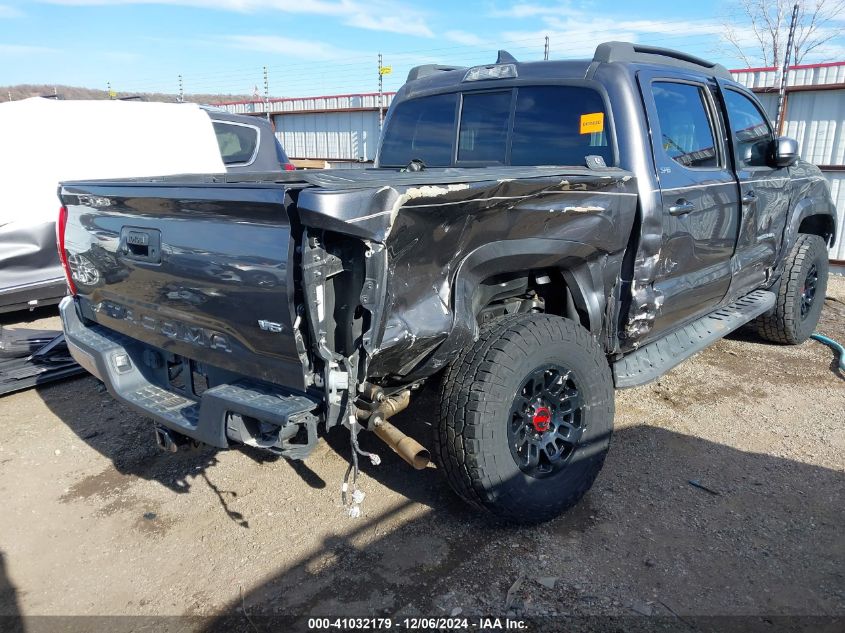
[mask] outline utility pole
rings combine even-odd
[[[8,98],[10,102],[12,101],[12,97],[11,90],[8,90]]]
[[[109,99],[113,99],[113,94],[111,85],[110,81],[108,82],[107,83],[107,91]]]
[[[268,67],[264,65],[263,69],[264,85],[264,100],[266,117],[269,122],[271,119],[269,108],[269,88]]]
[[[549,36],[547,35],[545,36],[544,55],[544,60],[547,61],[549,60]]]
[[[184,102],[183,79],[182,74],[178,74],[178,100],[180,103]]]
[[[783,58],[780,81],[776,114],[775,118],[778,134],[781,134],[783,130],[783,121],[785,117],[786,86],[789,63],[792,53],[794,34],[798,17],[799,9],[799,4],[797,1],[793,7],[786,49]]]
[[[381,132],[383,125],[383,58],[381,52],[378,55],[378,102],[379,124],[379,129]]]

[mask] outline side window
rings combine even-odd
[[[725,90],[724,95],[736,152],[737,167],[767,166],[768,154],[773,136],[765,117],[753,101],[744,95],[733,90]]]
[[[705,87],[690,84],[670,82],[653,82],[652,88],[658,119],[662,146],[667,155],[680,165],[690,168],[719,168],[719,160],[712,123],[708,113]]]
[[[247,163],[251,162],[256,150],[258,139],[258,132],[256,128],[249,126],[231,124],[214,120],[213,125],[224,165]]]
[[[463,98],[459,130],[458,161],[475,161],[505,163],[512,90],[500,92],[465,94]]]

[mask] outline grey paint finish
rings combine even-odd
[[[395,98],[393,108],[416,96],[546,84],[593,86],[606,100],[608,134],[619,168],[482,166],[413,170],[324,171],[301,174],[227,175],[66,184],[62,195],[71,213],[68,251],[76,255],[95,254],[99,248],[113,255],[95,261],[106,282],[81,290],[77,305],[83,316],[155,348],[200,361],[212,369],[233,372],[320,396],[327,426],[342,422],[347,412],[338,385],[347,385],[355,395],[373,385],[395,390],[432,376],[477,336],[478,323],[498,310],[547,310],[577,320],[594,334],[612,359],[642,347],[753,290],[776,284],[789,245],[806,217],[832,218],[829,194],[810,166],[803,161],[756,178],[735,169],[731,140],[719,142],[720,164],[703,172],[670,166],[663,154],[653,108],[644,86],[654,78],[706,85],[717,139],[724,138],[722,88],[739,86],[685,66],[657,64],[650,58],[633,62],[561,62],[514,64],[517,78],[463,82],[466,71],[441,71],[405,85]],[[160,263],[149,249],[147,263],[127,256],[130,234],[146,232],[137,242],[160,245]],[[270,284],[244,276],[249,267],[276,274]],[[695,204],[689,212],[674,213],[680,195]],[[760,204],[742,205],[741,197],[754,187]],[[111,200],[105,209],[90,206],[95,198]],[[279,326],[275,335],[261,327],[262,320]]]
[[[22,226],[16,222],[0,227],[0,313],[25,309],[34,301],[39,305],[55,304],[66,294],[66,282],[56,250],[55,222],[49,222],[31,226]],[[212,121],[231,122],[256,128],[259,133],[257,151],[248,165],[233,165],[226,168],[230,173],[279,172],[288,160],[273,132],[272,126],[267,120],[235,114],[213,108],[204,108]]]

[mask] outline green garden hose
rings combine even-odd
[[[845,349],[841,344],[834,340],[818,333],[814,333],[810,337],[832,348],[836,352],[838,352],[839,358],[839,369],[845,373]]]

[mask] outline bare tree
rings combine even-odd
[[[761,62],[765,67],[781,67],[788,34],[794,0],[738,0],[736,6],[723,21],[725,29],[722,38],[747,66],[751,67]],[[798,18],[793,46],[792,64],[800,64],[808,54],[843,34],[843,14],[845,10],[845,0],[800,0]]]

